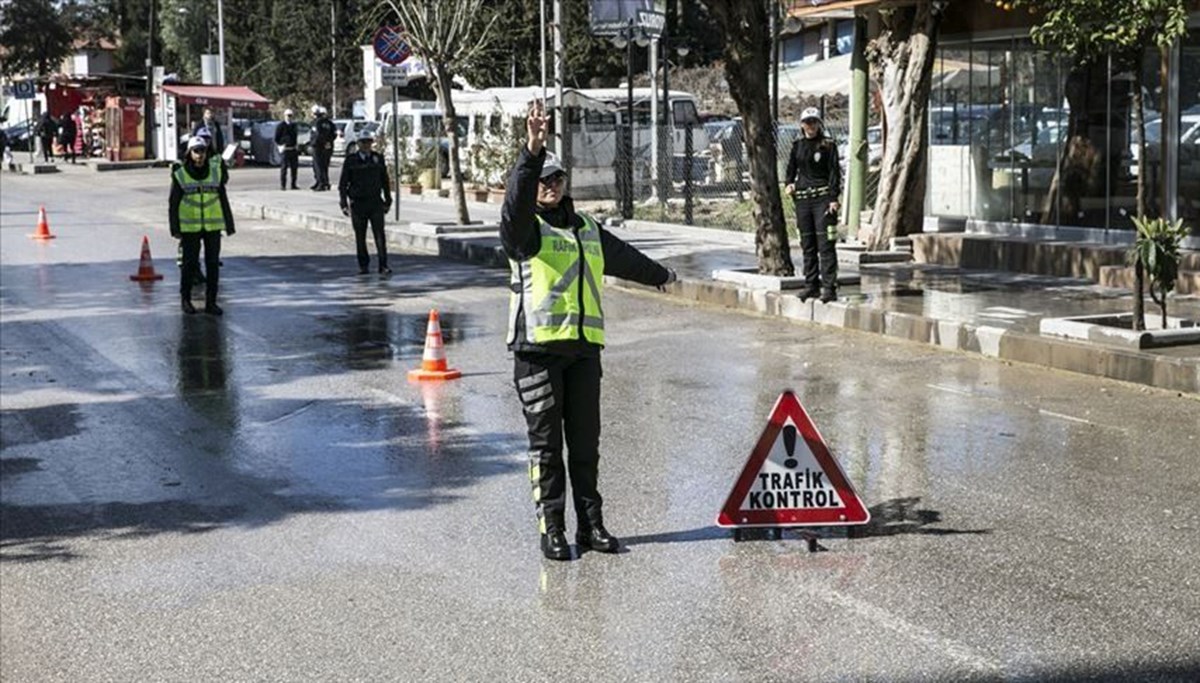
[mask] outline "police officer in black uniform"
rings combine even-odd
[[[277,126],[274,135],[274,141],[281,153],[281,163],[280,178],[281,190],[287,190],[286,176],[289,170],[291,175],[291,186],[293,190],[299,189],[297,185],[298,161],[299,156],[298,145],[298,133],[296,124],[292,120],[294,113],[290,108],[284,111],[284,121]]]
[[[344,215],[351,216],[355,237],[359,274],[368,274],[369,256],[366,240],[366,231],[369,224],[374,240],[379,261],[379,274],[387,276],[392,272],[388,265],[387,243],[384,228],[385,215],[391,206],[392,200],[388,170],[383,156],[373,150],[374,137],[364,131],[358,139],[358,152],[347,156],[343,164],[339,182],[340,207]]]
[[[313,125],[311,148],[314,169],[315,183],[312,189],[316,191],[331,190],[329,170],[333,152],[333,144],[337,134],[336,126],[329,117],[327,111],[322,107],[314,105],[314,113],[315,117]]]
[[[577,524],[576,543],[581,547],[609,553],[617,553],[620,542],[605,529],[598,485],[601,355],[604,342],[602,297],[603,275],[612,275],[648,285],[663,286],[675,280],[675,273],[603,229],[592,217],[576,212],[572,200],[564,195],[565,171],[558,160],[544,150],[548,122],[542,105],[536,102],[527,119],[528,139],[511,174],[500,223],[500,238],[512,265],[510,320],[507,344],[514,353],[514,381],[528,426],[530,474],[544,557],[555,560],[568,560],[572,554],[565,536],[566,484],[569,475]],[[564,438],[568,449],[568,466],[563,463]]]
[[[806,286],[800,295],[802,301],[819,296],[822,303],[836,299],[837,281],[837,263],[836,246],[841,174],[836,143],[825,133],[819,111],[815,108],[806,108],[801,115],[802,136],[793,143],[786,171],[786,190],[794,199],[803,256],[803,270]]]

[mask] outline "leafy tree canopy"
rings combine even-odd
[[[79,14],[78,6],[72,3],[56,3],[51,0],[10,0],[0,6],[0,45],[4,46],[3,58],[0,62],[0,73],[10,77],[32,74],[43,76],[56,72],[60,64],[72,52],[73,34],[69,27],[73,18]]]

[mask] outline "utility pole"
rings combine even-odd
[[[553,120],[554,136],[555,140],[554,149],[564,164],[566,163],[564,143],[565,109],[563,102],[563,60],[562,17],[562,0],[554,0],[553,12],[554,16],[554,76],[556,95],[556,104]]]
[[[144,155],[146,159],[157,158],[154,154],[154,143],[153,139],[154,125],[154,83],[153,50],[156,1],[150,0],[149,7],[149,26],[146,65],[147,74],[144,110]]]
[[[330,34],[331,56],[331,108],[332,116],[337,117],[338,113],[337,96],[337,65],[336,61],[337,57],[336,48],[336,0],[331,0],[331,30]]]

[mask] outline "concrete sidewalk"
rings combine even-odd
[[[668,296],[795,320],[878,334],[1001,359],[1128,381],[1180,392],[1200,393],[1200,343],[1148,349],[1068,339],[1039,333],[1043,320],[1071,316],[1126,313],[1133,309],[1129,291],[1102,287],[1089,280],[970,270],[918,263],[860,263],[860,249],[840,247],[839,300],[829,303],[801,302],[795,290],[781,288],[778,279],[733,276],[732,281],[714,279],[715,271],[753,271],[756,263],[753,235],[691,226],[632,221],[610,229],[613,233],[676,270],[681,281],[669,289]],[[388,228],[390,243],[410,250],[507,269],[497,234],[498,205],[470,202],[472,214],[483,223],[467,226],[402,221],[406,204],[432,208],[442,203],[450,216],[450,199],[426,195],[401,197],[401,223]],[[231,194],[231,204],[239,217],[275,221],[325,232],[352,235],[350,221],[339,213],[335,193],[248,191]],[[1171,297],[1170,315],[1200,321],[1200,297]],[[1153,326],[1159,310],[1147,296],[1147,323]],[[610,279],[609,284],[632,289],[643,289],[632,283]],[[798,245],[793,245],[793,260],[799,270],[801,260]]]

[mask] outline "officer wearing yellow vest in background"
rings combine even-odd
[[[203,243],[207,278],[205,285],[205,313],[222,316],[223,311],[217,304],[220,259],[221,231],[231,236],[236,231],[225,188],[228,178],[228,172],[220,156],[210,153],[209,145],[203,138],[196,136],[189,139],[185,161],[173,165],[171,191],[169,201],[169,223],[172,236],[181,240],[183,259],[181,278],[181,305],[184,313],[193,315],[197,312],[191,301],[191,290],[194,278],[199,268],[199,250]]]
[[[511,293],[508,344],[515,356],[514,379],[527,423],[530,446],[529,470],[544,556],[555,560],[569,560],[572,553],[565,536],[565,496],[568,470],[577,522],[576,543],[581,547],[609,553],[618,552],[619,542],[604,527],[601,496],[597,490],[600,422],[601,350],[605,342],[602,290],[604,274],[659,287],[675,281],[675,273],[603,229],[592,217],[575,212],[572,200],[564,195],[565,172],[558,159],[544,150],[548,119],[540,102],[532,106],[527,121],[528,140],[512,172],[502,210],[500,236],[511,266]],[[569,465],[564,470],[563,441],[567,444]]]

